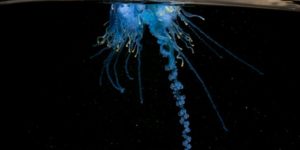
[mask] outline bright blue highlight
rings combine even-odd
[[[178,66],[183,67],[185,62],[191,70],[202,86],[219,119],[224,131],[228,131],[222,118],[214,103],[210,93],[203,80],[192,64],[184,54],[182,48],[178,46],[177,41],[181,42],[194,54],[193,41],[189,33],[184,32],[182,28],[178,25],[178,21],[182,21],[197,36],[200,41],[204,44],[218,56],[221,58],[223,57],[208,43],[212,43],[216,47],[220,49],[237,60],[260,74],[264,74],[253,66],[241,59],[218,43],[211,38],[189,20],[189,18],[195,17],[204,20],[201,16],[191,14],[183,10],[180,6],[176,6],[164,4],[149,4],[117,3],[111,5],[110,15],[110,19],[104,36],[99,37],[97,45],[106,44],[106,47],[90,58],[100,55],[105,51],[110,50],[108,56],[104,61],[102,70],[99,81],[101,86],[104,73],[113,87],[122,93],[125,92],[125,88],[119,83],[118,72],[117,67],[121,51],[128,50],[124,68],[127,77],[130,81],[134,79],[130,74],[128,67],[128,62],[130,58],[135,57],[137,61],[137,75],[139,90],[140,102],[143,103],[142,85],[141,72],[141,58],[142,46],[141,42],[145,28],[147,27],[152,35],[156,38],[160,48],[159,53],[168,60],[164,70],[169,72],[168,80],[170,81],[170,88],[174,97],[176,105],[179,109],[178,115],[179,117],[179,123],[183,126],[182,134],[183,140],[182,144],[185,150],[191,150],[191,138],[190,133],[191,131],[189,119],[189,115],[184,105],[185,105],[186,96],[182,92],[184,85],[178,80],[179,70]]]

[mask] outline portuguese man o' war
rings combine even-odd
[[[182,27],[179,24],[180,21],[190,29],[200,41],[204,44],[216,54],[221,57],[216,50],[212,48],[209,43],[214,44],[214,46],[223,51],[248,67],[260,74],[264,74],[262,72],[250,64],[243,60],[215,41],[201,30],[201,29],[191,22],[190,18],[197,18],[203,20],[205,19],[201,16],[192,14],[186,11],[177,5],[161,4],[118,3],[111,4],[110,14],[110,18],[106,29],[106,33],[97,40],[97,45],[105,45],[107,46],[90,58],[100,55],[105,51],[109,51],[108,57],[104,60],[99,82],[101,86],[103,76],[105,73],[112,86],[122,94],[126,89],[120,84],[117,71],[117,67],[121,52],[127,50],[127,55],[125,61],[125,72],[128,79],[133,81],[133,79],[128,70],[128,61],[132,58],[136,59],[137,63],[137,77],[139,88],[139,95],[141,104],[144,101],[142,92],[141,69],[141,64],[142,40],[145,28],[148,28],[150,32],[156,39],[159,46],[159,51],[163,58],[168,60],[165,66],[165,71],[169,72],[168,80],[170,81],[170,88],[176,101],[176,105],[179,109],[178,115],[180,119],[179,121],[183,128],[182,133],[183,140],[182,144],[185,150],[191,150],[191,138],[190,133],[191,131],[189,119],[189,115],[185,107],[186,96],[181,92],[184,87],[182,83],[178,78],[178,66],[183,67],[185,63],[191,70],[202,86],[219,119],[224,131],[228,131],[222,118],[214,103],[210,93],[204,82],[184,53],[183,48],[179,46],[178,42],[182,42],[186,49],[190,49],[194,54],[193,41],[190,34],[184,31]]]

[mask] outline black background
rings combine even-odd
[[[30,3],[23,4],[0,6],[1,28],[1,50],[6,71],[11,80],[9,86],[12,90],[11,101],[17,106],[14,110],[22,119],[22,141],[27,144],[21,146],[25,148],[44,150],[55,149],[109,150],[120,149],[133,149],[154,150],[163,149],[178,150],[183,149],[181,145],[181,127],[178,122],[177,111],[174,100],[169,89],[169,84],[167,79],[168,73],[164,71],[165,60],[159,55],[159,49],[154,38],[146,29],[143,41],[144,48],[142,54],[142,69],[144,100],[144,104],[139,103],[137,80],[129,81],[124,74],[124,64],[122,60],[118,66],[121,84],[127,89],[125,93],[121,94],[112,87],[105,76],[103,86],[99,87],[98,80],[105,55],[93,60],[88,58],[100,49],[92,46],[96,41],[97,36],[104,34],[105,30],[104,24],[108,19],[109,6],[97,3]],[[190,12],[201,15],[206,18],[205,22],[196,19],[192,20],[209,35],[243,59],[247,61],[263,71],[265,75],[261,76],[220,50],[218,51],[224,55],[224,59],[220,59],[193,37],[196,45],[194,54],[187,50],[184,51],[206,82],[230,132],[225,133],[222,129],[214,111],[200,85],[191,71],[186,66],[180,69],[179,76],[185,87],[184,92],[187,98],[186,107],[190,114],[192,143],[193,149],[229,150],[249,149],[292,150],[299,146],[300,138],[298,107],[298,63],[299,57],[296,53],[300,50],[299,41],[300,13],[238,8],[206,7],[184,7]],[[136,78],[136,62],[134,58],[129,63],[129,70]]]

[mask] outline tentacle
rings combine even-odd
[[[90,59],[94,59],[95,57],[99,56],[105,51],[111,49],[108,47],[106,47],[100,50],[100,51],[95,54],[91,56],[90,55]]]
[[[141,75],[141,50],[138,50],[137,58],[138,72],[138,81],[139,91],[140,103],[142,103],[142,105],[144,101],[143,96],[142,86]]]
[[[183,9],[180,9],[181,13],[185,16],[191,18],[195,18],[193,17],[198,18],[202,20],[205,20],[205,18],[199,15],[196,15],[188,12]]]
[[[124,93],[125,88],[124,88],[120,85],[117,71],[116,67],[117,69],[118,60],[119,62],[119,57],[123,49],[122,46],[118,52],[116,52],[117,54],[116,58],[113,65],[113,70],[115,79],[115,83],[118,88],[118,90],[122,93]]]
[[[126,75],[129,80],[134,80],[134,79],[129,73],[128,68],[128,64],[131,54],[131,53],[130,51],[127,55],[125,62],[125,65],[124,66]]]
[[[110,66],[112,59],[116,52],[112,51],[105,61],[104,64],[105,62],[105,68],[107,76],[110,82],[114,88],[120,91],[120,93],[123,93],[125,89],[122,87],[121,87],[114,82],[110,74]]]
[[[187,24],[189,25],[194,29],[204,37],[228,54],[241,63],[247,66],[256,72],[261,75],[264,75],[264,73],[255,67],[244,60],[240,58],[229,50],[217,42],[209,36],[198,27],[189,20],[185,18],[185,17],[181,15],[181,17],[180,15],[182,21],[189,23]],[[196,35],[198,38],[202,36],[197,35],[197,33],[196,32],[192,30]],[[201,38],[200,40],[202,41]]]
[[[189,135],[191,131],[189,119],[189,115],[184,105],[185,103],[185,99],[186,99],[185,95],[180,92],[183,88],[183,87],[182,83],[178,80],[177,75],[178,77],[178,70],[176,64],[176,57],[174,53],[174,46],[170,40],[164,41],[166,40],[161,39],[159,43],[163,44],[162,45],[160,51],[162,55],[167,57],[168,61],[168,63],[165,68],[166,71],[169,71],[169,76],[168,78],[171,83],[170,88],[176,101],[176,105],[179,109],[178,116],[180,117],[179,122],[183,127],[182,134],[183,139],[182,145],[184,146],[185,150],[190,150],[192,146],[190,144],[192,139],[190,135]],[[167,49],[163,48],[167,46]]]
[[[216,105],[215,104],[209,91],[204,81],[201,77],[197,72],[196,70],[191,63],[187,58],[181,51],[177,51],[180,55],[185,61],[196,77],[200,82],[210,102],[217,115],[224,130],[224,131],[228,132],[229,131],[226,126],[223,119],[218,110]]]

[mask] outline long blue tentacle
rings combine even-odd
[[[116,52],[114,51],[113,50],[105,60],[103,63],[104,63],[104,67],[105,67],[106,74],[110,82],[114,88],[118,90],[122,93],[123,93],[125,89],[116,83],[115,82],[112,78],[110,71],[110,65]]]
[[[121,49],[117,52],[114,52],[118,54],[117,55],[114,62],[113,66],[113,70],[115,79],[115,83],[122,94],[123,93],[124,93],[125,88],[122,87],[119,82],[119,80],[118,76],[119,78],[117,70],[117,66],[121,52],[123,51],[123,45],[119,48]]]
[[[190,123],[188,119],[189,115],[184,105],[185,103],[186,96],[180,92],[183,88],[183,87],[182,83],[178,80],[177,75],[178,77],[178,70],[176,64],[176,57],[175,57],[173,45],[170,43],[173,43],[169,41],[161,42],[168,38],[164,38],[159,41],[159,43],[161,43],[160,51],[162,56],[167,58],[168,59],[168,63],[165,68],[166,71],[169,71],[169,76],[168,78],[171,83],[170,88],[171,89],[173,94],[176,101],[176,105],[179,109],[178,115],[180,119],[179,123],[183,126],[182,136],[184,140],[183,139],[182,145],[184,146],[185,150],[190,150],[192,146],[190,144],[192,139],[190,135],[189,134],[191,131],[190,127]]]
[[[99,56],[105,51],[111,49],[109,47],[105,47],[99,51],[95,54],[91,56],[90,55],[90,59],[94,59],[95,57]]]
[[[228,132],[229,131],[225,124],[223,119],[218,110],[216,105],[215,104],[209,91],[204,81],[193,66],[192,64],[187,58],[181,51],[177,51],[184,60],[188,65],[189,67],[192,71],[196,77],[200,82],[210,102],[217,115],[224,130],[224,131]]]
[[[239,61],[241,63],[247,66],[256,72],[261,75],[263,75],[265,74],[254,66],[250,64],[244,60],[240,58],[229,50],[217,42],[208,35],[193,23],[183,15],[179,15],[180,19],[184,22],[191,26],[192,27],[191,29],[199,39],[203,42],[203,39],[200,37],[205,37],[207,39],[215,45],[231,56],[235,59]],[[197,32],[198,30],[198,33],[194,31],[194,28]],[[201,35],[201,36],[197,34],[200,33]],[[210,46],[209,47],[211,50]],[[205,45],[207,45],[206,43]]]
[[[137,66],[138,70],[138,81],[139,91],[140,103],[142,103],[142,105],[144,101],[143,96],[142,86],[142,82],[141,79],[142,81],[141,76],[141,51],[138,51],[137,58],[137,62],[138,68]]]
[[[134,79],[130,74],[128,70],[128,63],[130,59],[131,53],[128,53],[125,61],[125,65],[124,66],[126,75],[129,80],[134,80]]]
[[[180,92],[183,88],[183,87],[182,83],[178,80],[177,75],[178,77],[178,70],[176,64],[176,60],[175,49],[180,49],[176,43],[172,37],[172,33],[168,32],[167,27],[164,27],[165,23],[169,23],[167,22],[160,21],[159,22],[160,18],[156,18],[155,21],[150,21],[156,17],[152,14],[147,12],[144,14],[146,18],[148,22],[149,28],[152,35],[157,38],[157,42],[160,46],[160,53],[163,57],[168,59],[168,63],[165,66],[165,71],[169,71],[169,76],[168,78],[171,83],[170,88],[176,101],[176,105],[179,109],[178,115],[180,119],[179,123],[183,126],[182,134],[183,140],[182,144],[185,150],[191,150],[191,141],[192,139],[190,135],[189,135],[191,131],[189,124],[190,125],[189,119],[188,121],[189,116],[186,109],[184,105],[185,103],[185,99],[186,99],[185,95]],[[160,10],[159,6],[157,9]],[[155,16],[158,17],[160,16]]]

